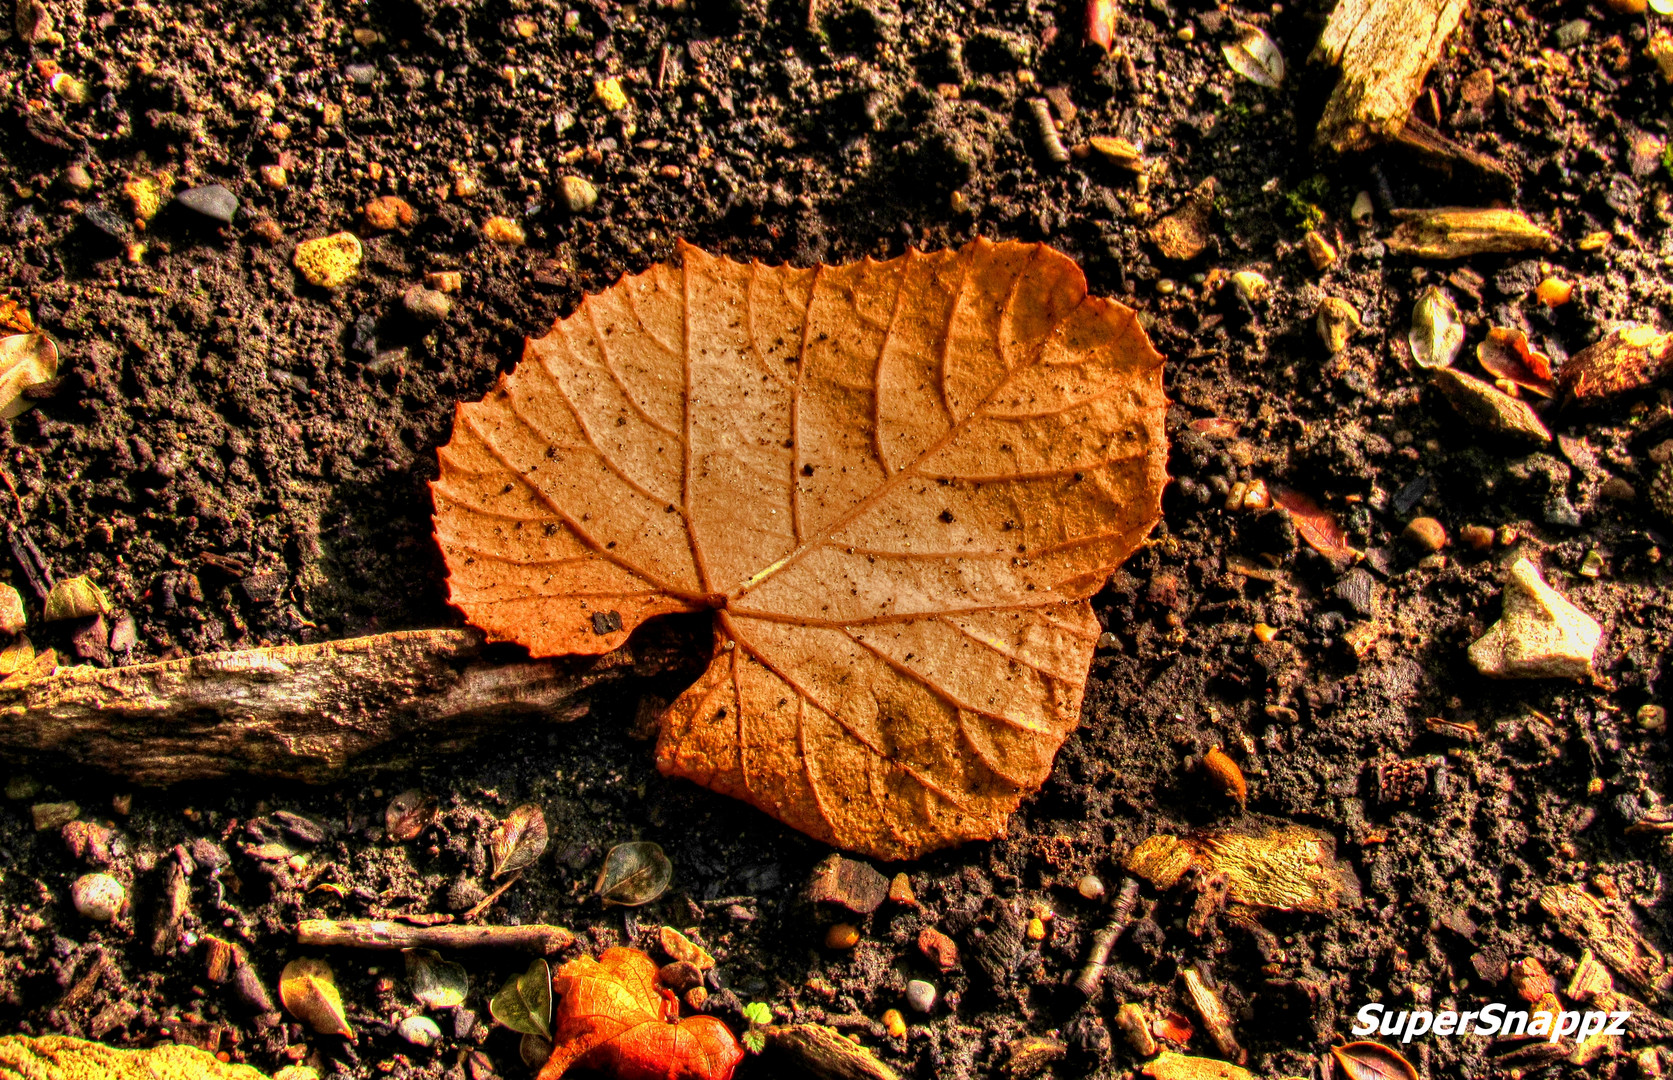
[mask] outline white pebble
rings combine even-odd
[[[400,1036],[410,1043],[420,1047],[430,1047],[441,1039],[442,1033],[438,1025],[427,1016],[413,1015],[401,1021],[397,1029]]]
[[[83,876],[76,880],[71,889],[72,900],[78,913],[87,918],[101,922],[108,922],[121,911],[126,901],[126,891],[124,886],[112,876],[102,873],[91,873]]]
[[[1078,894],[1088,900],[1097,900],[1103,898],[1106,891],[1103,882],[1097,876],[1089,874],[1080,878],[1076,886]]]
[[[906,995],[909,1006],[916,1011],[922,1013],[929,1013],[934,1007],[937,997],[937,992],[935,986],[929,982],[922,980],[910,980],[906,987]]]

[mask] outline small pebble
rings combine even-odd
[[[1304,237],[1304,244],[1308,255],[1316,270],[1325,270],[1338,259],[1338,251],[1324,236],[1315,230],[1309,230]]]
[[[1248,303],[1255,303],[1264,299],[1269,291],[1271,283],[1262,275],[1253,271],[1244,270],[1235,272],[1230,277],[1240,297]]]
[[[26,627],[27,619],[21,596],[13,586],[6,584],[0,584],[0,634],[13,635],[19,633]]]
[[[84,221],[99,232],[115,240],[126,240],[131,230],[131,224],[120,215],[103,206],[95,204],[84,207],[81,215]]]
[[[708,992],[706,988],[700,985],[691,988],[686,992],[684,999],[689,1008],[695,1011],[703,1009],[708,999]]]
[[[1555,277],[1547,277],[1537,286],[1536,293],[1539,302],[1549,308],[1559,307],[1569,302],[1573,293],[1573,286],[1568,282]]]
[[[1416,518],[1407,524],[1403,532],[1403,538],[1416,547],[1425,552],[1438,552],[1448,544],[1448,538],[1444,526],[1436,519],[1426,516]]]
[[[1046,937],[1046,928],[1044,920],[1037,916],[1029,918],[1026,928],[1026,935],[1029,940],[1040,941]]]
[[[848,950],[854,948],[860,940],[860,932],[855,926],[849,923],[836,923],[829,927],[824,939],[826,948],[836,950]]]
[[[375,81],[377,73],[376,66],[369,64],[351,64],[345,66],[343,70],[344,76],[357,85],[370,85]]]
[[[1460,532],[1460,538],[1466,546],[1475,551],[1486,551],[1492,546],[1494,536],[1493,530],[1487,527],[1478,525],[1466,525]]]
[[[882,1017],[882,1021],[890,1037],[899,1038],[904,1037],[907,1032],[907,1026],[903,1016],[898,1009],[890,1009],[885,1011]]]
[[[1664,706],[1653,704],[1645,704],[1639,708],[1636,714],[1637,723],[1643,730],[1656,732],[1666,729],[1666,710]]]
[[[282,190],[288,186],[288,171],[283,165],[275,164],[267,164],[259,167],[258,174],[263,185],[274,190]]]
[[[402,1020],[398,1026],[397,1030],[401,1037],[411,1044],[423,1048],[431,1047],[442,1038],[442,1033],[435,1021],[424,1015],[414,1015]]]
[[[934,1008],[937,998],[937,992],[935,986],[928,981],[915,979],[908,981],[906,988],[906,996],[908,1005],[915,1011],[927,1014]]]
[[[345,284],[356,275],[363,256],[363,248],[358,238],[346,231],[302,242],[297,246],[292,263],[310,284],[324,288],[336,288]]]
[[[460,291],[463,282],[462,273],[458,271],[432,271],[425,275],[424,283],[429,288],[442,293],[454,293]]]
[[[66,167],[62,174],[62,181],[65,187],[76,194],[84,194],[90,191],[94,185],[93,177],[87,168],[83,165],[78,163]]]
[[[611,77],[594,81],[594,97],[607,110],[613,112],[628,108],[629,100],[618,79]]]
[[[232,222],[239,206],[239,200],[229,189],[219,184],[211,184],[188,189],[176,195],[176,201],[185,208],[212,220],[227,224]]]
[[[71,104],[84,104],[90,99],[90,95],[87,84],[64,72],[60,72],[52,77],[50,84],[52,89],[59,97]]]
[[[1342,352],[1362,326],[1361,317],[1356,309],[1346,301],[1336,297],[1326,296],[1321,299],[1316,310],[1315,328],[1321,340],[1332,355]]]
[[[510,246],[521,246],[526,243],[526,234],[522,226],[507,217],[495,216],[485,221],[482,228],[483,234],[490,242]]]
[[[886,898],[892,902],[916,908],[919,904],[907,874],[902,872],[896,874],[890,882]]]
[[[416,320],[423,323],[438,323],[447,319],[452,310],[452,301],[443,293],[418,285],[407,288],[403,295],[403,307]]]
[[[416,211],[404,200],[394,195],[387,195],[370,200],[363,209],[363,215],[369,228],[379,231],[388,231],[401,227],[411,226],[416,220]]]
[[[578,176],[564,176],[561,181],[561,195],[563,203],[570,213],[579,214],[590,210],[598,201],[598,192],[595,186],[587,180]]]
[[[1088,874],[1080,878],[1076,885],[1076,889],[1080,896],[1085,899],[1094,901],[1102,899],[1106,894],[1106,888],[1101,879],[1094,875]]]
[[[1572,48],[1584,42],[1590,35],[1591,24],[1588,20],[1577,18],[1563,24],[1557,29],[1554,36],[1557,44],[1563,48]]]
[[[107,922],[118,916],[126,901],[126,891],[123,885],[112,876],[102,873],[86,874],[76,880],[71,889],[72,900],[78,913],[84,917],[99,922]]]

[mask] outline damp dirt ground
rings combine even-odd
[[[678,686],[616,684],[580,718],[536,724],[446,756],[409,743],[384,765],[322,787],[253,780],[138,789],[43,758],[13,761],[0,824],[0,1030],[83,1035],[125,1047],[189,1040],[270,1072],[299,1061],[336,1077],[465,1075],[527,1076],[514,1034],[488,1025],[486,1000],[524,959],[468,956],[474,1027],[441,1013],[442,1042],[419,1050],[391,1030],[414,1006],[397,956],[332,952],[355,1042],[264,1019],[206,974],[204,936],[238,940],[270,989],[295,947],[296,919],[456,911],[481,894],[488,829],[520,803],[543,806],[552,844],[490,918],[571,926],[585,948],[647,942],[660,924],[692,929],[718,958],[709,1009],[736,1027],[752,1000],[855,1035],[904,1077],[1006,1076],[1009,1049],[1029,1034],[1062,1041],[1053,1077],[1124,1077],[1142,1064],[1113,1019],[1123,1001],[1192,1018],[1189,1052],[1219,1057],[1185,999],[1180,972],[1198,965],[1219,989],[1256,1075],[1327,1078],[1357,1009],[1517,1002],[1510,966],[1533,956],[1565,984],[1583,949],[1540,912],[1543,889],[1576,883],[1631,910],[1650,942],[1669,943],[1666,733],[1639,719],[1663,699],[1668,527],[1654,481],[1673,431],[1669,394],[1652,387],[1597,407],[1549,406],[1549,445],[1509,443],[1460,419],[1412,365],[1405,336],[1423,288],[1446,285],[1471,333],[1460,368],[1490,325],[1520,327],[1559,364],[1617,322],[1673,320],[1668,85],[1644,51],[1658,18],[1574,1],[1473,6],[1429,79],[1416,115],[1506,170],[1430,169],[1397,145],[1344,159],[1314,152],[1312,133],[1333,76],[1306,60],[1328,10],[1314,0],[1252,8],[1150,0],[1119,9],[1114,57],[1086,43],[1075,3],[707,2],[637,5],[490,0],[191,4],[44,0],[49,28],[0,43],[0,288],[60,344],[61,377],[0,431],[4,510],[59,576],[91,574],[135,627],[126,649],[86,647],[87,663],[114,664],[462,622],[446,603],[427,490],[457,402],[476,399],[579,297],[672,256],[676,237],[737,258],[808,265],[955,246],[977,236],[1047,242],[1080,262],[1092,290],[1134,306],[1166,360],[1171,482],[1155,534],[1094,600],[1108,635],[1093,661],[1082,723],[1003,836],[903,865],[922,907],[886,905],[858,922],[860,945],[834,953],[804,888],[827,849],[738,803],[659,774],[635,727],[642,703]],[[1069,986],[1108,907],[1075,891],[1088,873],[1115,889],[1124,852],[1153,833],[1290,822],[1326,833],[1358,892],[1333,913],[1193,914],[1205,890],[1144,891],[1142,932],[1124,937],[1090,1001]],[[1522,554],[1604,627],[1595,683],[1486,680],[1465,651],[1497,616],[1502,568]],[[1390,253],[1391,208],[1496,204],[1520,207],[1559,238],[1554,253],[1420,262]],[[63,799],[113,831],[131,916],[101,927],[74,913],[68,887],[88,867],[55,829],[35,831],[30,806]],[[1649,1029],[1586,1064],[1494,1061],[1509,1048],[1481,1038],[1421,1038],[1406,1049],[1423,1076],[1638,1075]],[[1309,547],[1281,512],[1225,508],[1233,486],[1256,480],[1305,492],[1335,516],[1364,560],[1346,573]],[[590,892],[605,850],[631,838],[658,841],[674,863],[674,887],[647,908],[604,910]],[[1209,176],[1218,190],[1206,249],[1189,264],[1165,260],[1145,230]],[[359,276],[332,292],[307,285],[290,266],[295,243],[347,228],[366,241]],[[141,231],[127,185],[166,173],[173,190],[218,182],[240,200],[230,225],[169,202]],[[1047,98],[1067,148],[1100,134],[1128,139],[1151,162],[1147,185],[1093,154],[1056,162],[1037,125],[1034,98]],[[1221,53],[1250,24],[1265,28],[1290,63],[1277,91],[1238,78]],[[186,916],[159,950],[151,938],[166,865],[180,844],[193,856]],[[383,836],[386,803],[414,787],[439,800],[437,826],[406,845]],[[423,325],[402,306],[403,291],[444,270],[462,276],[447,319]],[[1365,325],[1342,353],[1326,354],[1312,316],[1326,294],[1352,303]],[[1214,745],[1239,762],[1250,787],[1244,815],[1191,766]],[[28,597],[35,645],[76,655],[68,630],[48,625],[10,554],[0,573]],[[360,208],[381,194],[405,198],[416,220],[387,232],[367,229]],[[1429,559],[1400,537],[1414,516],[1437,518],[1455,542]],[[944,975],[916,947],[926,925],[953,937],[965,961]],[[942,998],[931,1015],[906,1010],[904,986],[931,979]],[[1575,285],[1572,302],[1546,310],[1533,288],[1553,274]],[[1320,272],[1301,244],[1313,225],[1340,253]],[[1258,271],[1271,290],[1248,303],[1222,277]],[[596,205],[570,210],[560,180],[594,184]],[[521,247],[484,235],[494,215],[522,226]],[[294,863],[249,855],[263,838],[295,847]],[[750,1058],[739,1077],[787,1075],[788,1062]],[[628,106],[612,112],[594,91],[616,77]],[[312,820],[311,842],[283,829],[280,810]],[[1497,531],[1484,551],[1458,541],[1471,524]],[[1010,931],[1049,910],[1043,941]],[[908,1012],[903,1039],[879,1023],[891,1007]],[[707,640],[700,619],[664,631]]]

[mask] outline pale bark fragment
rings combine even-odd
[[[77,666],[0,689],[0,756],[42,754],[114,773],[134,782],[158,784],[243,773],[316,781],[341,772],[356,755],[404,736],[422,736],[428,750],[460,745],[493,723],[540,716],[558,720],[576,706],[579,694],[610,674],[632,670],[622,657],[504,662],[483,656],[483,636],[475,630],[415,630],[306,645],[261,648],[109,669]]]
[[[562,927],[544,924],[530,924],[515,926],[447,925],[421,927],[384,920],[344,920],[311,919],[299,921],[296,939],[301,946],[346,947],[387,950],[426,948],[451,950],[480,947],[513,949],[546,955],[560,951],[574,942],[574,934]]]
[[[1342,152],[1365,149],[1400,132],[1429,72],[1467,8],[1466,0],[1341,0],[1333,10],[1312,57],[1340,67],[1341,75],[1317,128],[1316,144]]]

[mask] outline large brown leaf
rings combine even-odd
[[[1098,627],[1086,600],[1155,525],[1165,473],[1161,361],[1128,307],[1088,295],[1079,266],[1047,246],[975,241],[958,250],[810,269],[739,264],[682,244],[680,266],[663,263],[583,301],[576,313],[528,344],[522,363],[481,402],[460,406],[433,492],[452,601],[494,638],[524,643],[535,655],[608,652],[654,615],[715,609],[715,655],[707,672],[663,716],[658,767],[745,800],[815,837],[887,859],[996,835],[1022,796],[1044,781],[1059,743],[1076,724]]]

